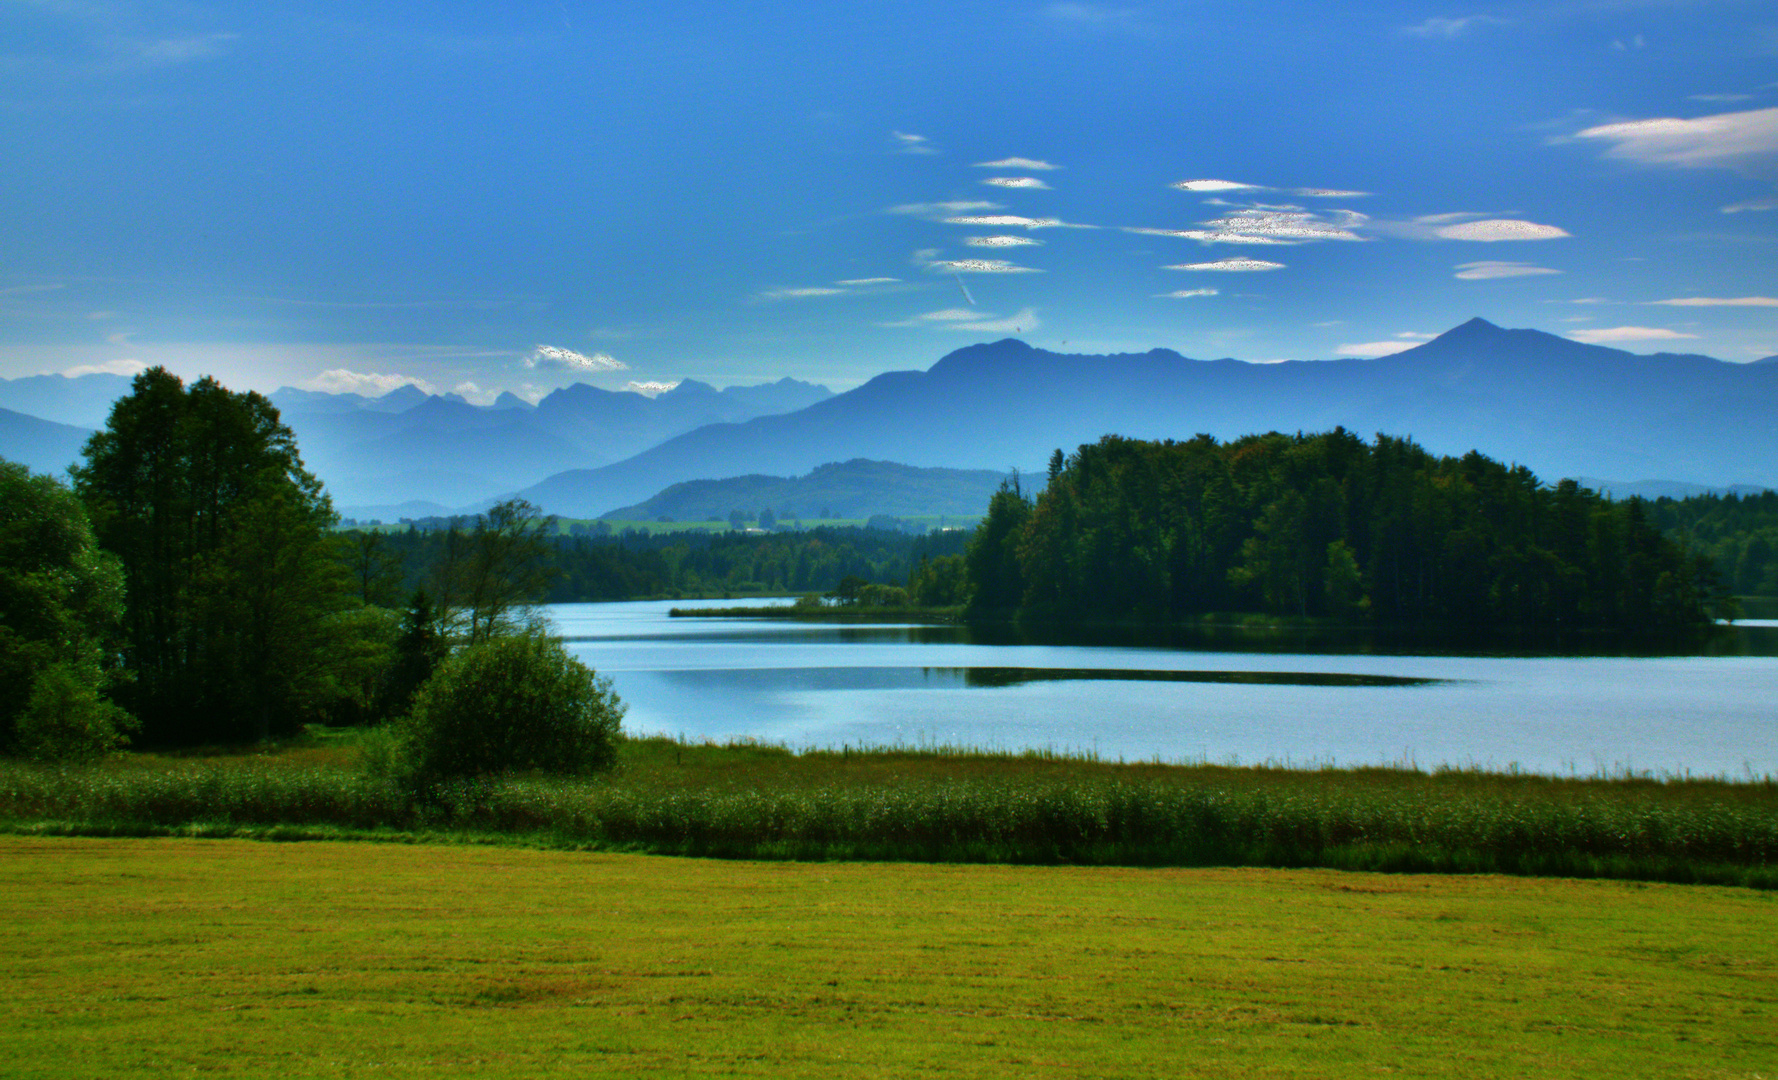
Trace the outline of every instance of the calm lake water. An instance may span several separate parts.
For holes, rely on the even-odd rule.
[[[841,626],[783,621],[668,617],[668,609],[726,605],[727,601],[552,605],[548,612],[576,655],[612,680],[629,709],[626,730],[720,740],[748,737],[795,747],[949,744],[992,748],[1092,751],[1107,759],[1349,765],[1411,762],[1427,768],[1443,764],[1558,774],[1634,771],[1747,778],[1778,774],[1778,621],[1746,622],[1728,630],[1702,656],[1492,656],[1293,650],[1291,641],[1248,639],[1238,644],[1098,645],[984,644],[959,627]]]

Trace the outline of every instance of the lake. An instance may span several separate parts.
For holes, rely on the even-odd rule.
[[[669,618],[668,609],[731,606],[731,601],[552,605],[546,610],[579,659],[611,678],[629,709],[626,731],[722,741],[745,738],[802,747],[935,745],[1090,752],[1107,759],[1291,765],[1443,765],[1564,775],[1633,772],[1754,778],[1778,774],[1778,622],[1749,620],[1728,629],[1702,656],[1442,655],[1381,651],[1292,651],[1289,639],[1246,637],[1237,642],[1084,645],[983,643],[963,627],[813,624],[769,619]]]

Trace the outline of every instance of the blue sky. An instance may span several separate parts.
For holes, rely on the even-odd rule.
[[[1063,352],[1175,350],[1193,358],[1324,359],[1401,349],[1475,315],[1641,351],[1692,351],[1743,362],[1778,352],[1778,11],[1767,2],[1503,4],[1097,3],[593,4],[562,0],[511,3],[207,4],[198,0],[0,0],[0,376],[164,365],[267,391],[283,384],[377,392],[405,380],[486,400],[502,388],[535,395],[577,379],[612,388],[695,377],[723,386],[793,376],[844,389],[884,370],[924,368],[953,347],[1011,335]]]

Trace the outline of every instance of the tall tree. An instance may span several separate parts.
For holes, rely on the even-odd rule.
[[[439,558],[433,569],[430,592],[446,634],[472,645],[526,624],[557,574],[550,537],[555,531],[556,518],[543,516],[536,506],[520,498],[499,503],[477,518],[467,531],[453,524],[444,537]]]
[[[178,377],[158,366],[135,377],[131,393],[115,403],[106,426],[87,442],[84,462],[73,469],[76,490],[90,509],[99,541],[122,559],[126,580],[125,663],[133,677],[123,697],[143,723],[144,738],[152,742],[241,741],[294,731],[328,693],[332,622],[350,603],[349,585],[324,533],[336,519],[318,480],[303,467],[293,435],[269,401],[258,393],[232,393],[207,376],[187,389]]]
[[[0,459],[0,750],[42,757],[82,756],[120,745],[133,719],[99,695],[109,678],[108,659],[114,647],[123,607],[123,574],[116,558],[98,549],[85,509],[73,493],[50,476],[33,475],[22,465]]]

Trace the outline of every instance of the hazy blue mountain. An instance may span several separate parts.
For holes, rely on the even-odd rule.
[[[827,513],[840,518],[865,518],[882,513],[899,517],[945,515],[979,518],[998,485],[1009,477],[1004,471],[913,467],[889,462],[858,459],[821,465],[804,476],[786,478],[756,474],[717,480],[695,480],[676,484],[642,503],[614,510],[602,516],[614,520],[656,520],[664,515],[683,522],[726,517],[734,509],[753,513],[769,508],[777,518],[793,517],[812,522]],[[1028,487],[1035,479],[1027,474],[1022,480]]]
[[[40,375],[0,381],[0,407],[36,418],[91,429],[102,427],[108,419],[111,405],[117,398],[129,392],[131,376],[95,373],[71,378],[60,375]]]
[[[297,436],[307,465],[324,479],[342,513],[359,518],[392,516],[374,511],[417,500],[452,507],[477,503],[559,471],[620,460],[671,437],[710,423],[751,419],[769,407],[795,408],[812,399],[833,396],[826,388],[791,381],[719,391],[705,383],[689,380],[656,397],[577,384],[552,392],[534,406],[508,392],[490,406],[472,406],[456,395],[430,396],[408,384],[376,399],[282,388],[271,397]]]
[[[635,503],[682,481],[753,474],[797,476],[824,462],[866,458],[926,467],[1039,469],[1056,447],[1068,450],[1108,433],[1145,438],[1186,438],[1205,432],[1224,439],[1266,430],[1319,431],[1342,425],[1366,437],[1378,432],[1411,437],[1434,452],[1460,454],[1472,449],[1531,468],[1541,476],[1651,476],[1709,485],[1778,484],[1778,365],[1739,365],[1695,355],[1639,355],[1530,330],[1506,330],[1476,318],[1425,344],[1384,358],[1255,365],[1232,360],[1196,361],[1167,350],[1109,356],[1064,355],[1010,339],[958,349],[924,371],[892,372],[794,413],[701,427],[608,467],[567,471],[519,492],[554,513],[587,517]]]
[[[0,458],[26,465],[35,472],[64,476],[68,466],[80,459],[83,445],[93,431],[89,429],[58,423],[0,408]]]
[[[1587,477],[1576,477],[1578,484],[1614,499],[1620,500],[1636,497],[1651,500],[1663,498],[1681,499],[1706,495],[1726,495],[1749,496],[1760,494],[1770,489],[1764,486],[1739,484],[1722,486],[1716,486],[1656,480],[1626,482]]]

